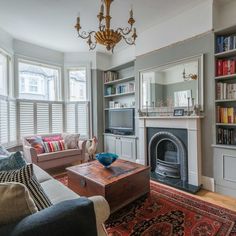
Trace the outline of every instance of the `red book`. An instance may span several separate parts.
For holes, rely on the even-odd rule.
[[[231,59],[230,62],[230,74],[235,74],[236,70],[236,61],[233,59]]]
[[[216,63],[216,76],[222,76],[223,74],[223,60],[222,59],[218,59]]]
[[[229,71],[230,67],[229,69],[229,63],[230,65],[229,60],[223,60],[223,75],[228,75]]]

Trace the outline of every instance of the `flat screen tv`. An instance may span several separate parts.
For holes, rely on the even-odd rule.
[[[115,134],[133,135],[134,133],[134,109],[132,108],[123,108],[121,109],[115,109],[109,110],[109,122],[108,127],[109,131]]]

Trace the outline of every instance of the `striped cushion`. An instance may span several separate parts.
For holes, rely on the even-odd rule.
[[[44,142],[44,148],[45,152],[50,153],[48,152],[53,152],[65,150],[64,140],[58,140],[60,141],[56,141]]]
[[[9,182],[18,182],[23,184],[27,187],[34,202],[39,211],[46,208],[52,205],[52,204],[34,175],[33,170],[33,165],[29,164],[20,169],[11,171],[1,171],[0,174],[0,183]]]

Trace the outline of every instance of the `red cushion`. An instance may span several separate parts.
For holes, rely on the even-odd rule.
[[[54,136],[44,137],[43,140],[45,142],[59,141],[63,139],[62,138],[61,135],[56,135],[58,136]]]

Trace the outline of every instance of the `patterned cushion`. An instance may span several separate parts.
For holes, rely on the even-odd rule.
[[[62,136],[61,135],[57,135],[55,136],[45,137],[43,138],[43,142],[59,141],[62,140]]]
[[[44,146],[45,152],[53,152],[65,150],[64,140],[60,140],[58,141],[44,142]]]
[[[0,159],[2,157],[6,157],[10,155],[10,154],[6,149],[6,148],[1,145],[0,146]]]
[[[79,139],[80,135],[78,134],[63,134],[62,136],[65,143],[65,149],[76,149],[80,147],[78,147],[79,143]]]
[[[0,174],[0,183],[9,182],[18,182],[24,184],[28,189],[31,195],[38,210],[41,210],[46,208],[52,205],[52,204],[34,175],[33,170],[33,165],[29,164],[18,170],[8,171],[1,171]]]
[[[25,185],[24,185],[20,183],[12,182],[9,182],[5,183],[0,183],[0,225],[5,224],[12,223],[38,211],[36,206],[32,198],[31,197],[29,192]]]
[[[43,144],[43,141],[41,136],[32,136],[34,137],[27,138],[27,141],[30,143],[32,147],[36,149],[37,154],[40,154],[45,152]]]
[[[16,152],[11,154],[10,153],[8,157],[1,158],[0,156],[0,171],[7,171],[17,169],[19,169],[26,165],[26,162],[24,158],[23,157],[22,153],[19,151]]]

